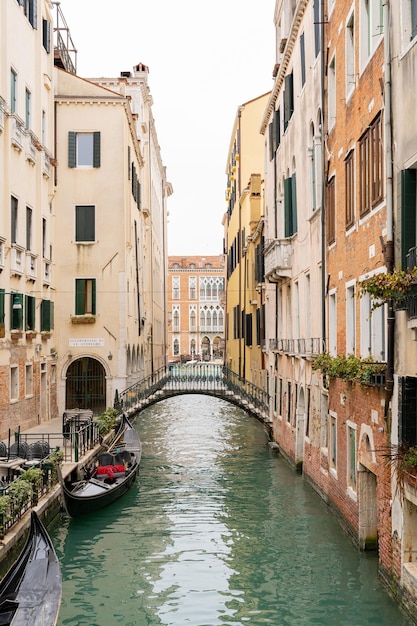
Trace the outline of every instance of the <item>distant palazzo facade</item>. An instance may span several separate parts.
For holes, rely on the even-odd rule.
[[[204,360],[223,359],[224,353],[224,322],[225,318],[224,305],[225,263],[223,254],[216,256],[168,256],[168,361],[185,361],[193,359]]]

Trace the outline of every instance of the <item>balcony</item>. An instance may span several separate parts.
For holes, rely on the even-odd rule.
[[[307,357],[312,358],[323,352],[323,342],[321,338],[311,338],[289,339],[275,339],[269,338],[269,348],[271,351],[280,352],[294,356]]]
[[[37,280],[36,279],[37,260],[37,255],[36,255],[29,251],[26,251],[26,280],[33,281]]]
[[[10,119],[10,131],[11,143],[14,148],[19,152],[23,149],[24,137],[24,126],[23,121],[18,117],[14,115]]]
[[[42,168],[43,175],[45,178],[49,178],[51,173],[51,163],[49,155],[45,152],[43,153]]]
[[[37,150],[33,142],[31,134],[27,134],[25,138],[25,140],[26,160],[34,166],[36,162]]]
[[[19,247],[17,244],[13,244],[11,250],[11,274],[13,275],[22,276],[24,272],[24,256],[25,252],[24,248]]]
[[[277,282],[285,278],[290,278],[292,274],[292,261],[293,249],[291,240],[285,239],[277,239],[266,244],[264,256],[265,260],[265,275],[269,282]]]
[[[60,2],[53,2],[56,8],[56,12],[54,32],[54,65],[63,69],[72,74],[76,74],[76,69],[77,51],[72,40],[69,28],[60,7]]]
[[[1,237],[0,238],[0,272],[4,269],[5,265],[5,239]]]

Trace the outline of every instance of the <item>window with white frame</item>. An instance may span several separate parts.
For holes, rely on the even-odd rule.
[[[176,337],[173,342],[173,354],[174,356],[178,356],[180,352],[179,340]]]
[[[33,395],[33,365],[31,364],[26,364],[25,369],[25,396],[27,397]]]
[[[386,362],[386,305],[379,306],[374,309],[375,301],[370,298],[369,294],[364,293],[360,299],[360,345],[361,357],[366,358],[371,357],[376,361]]]
[[[191,300],[195,300],[196,298],[196,277],[189,277],[189,299]]]
[[[346,286],[346,355],[355,354],[356,344],[356,322],[355,318],[356,312],[355,289],[355,284],[351,283]]]
[[[189,328],[190,332],[196,332],[197,328],[196,310],[196,306],[195,305],[191,305],[189,309]]]
[[[417,38],[417,0],[401,0],[401,15],[402,45],[405,49],[416,36]]]
[[[346,76],[346,97],[349,98],[353,91],[355,86],[355,44],[354,35],[355,37],[354,28],[355,24],[354,19],[354,13],[353,10],[348,19],[346,25],[345,34]]]
[[[73,168],[96,168],[100,167],[101,153],[101,136],[100,132],[76,132],[70,131],[68,134],[68,167]]]
[[[356,491],[357,478],[357,473],[356,446],[356,435],[357,429],[356,424],[350,423],[352,422],[347,422],[347,482],[349,487],[354,491]]]
[[[328,351],[331,356],[337,356],[337,326],[336,303],[336,290],[329,292],[329,340]]]
[[[11,401],[17,401],[19,398],[19,370],[17,365],[12,365],[10,368],[10,397]]]
[[[180,314],[179,305],[175,305],[173,306],[172,317],[172,328],[173,332],[180,332]]]
[[[173,276],[172,279],[172,299],[175,300],[179,300],[180,298],[180,277],[178,276]]]
[[[371,56],[372,56],[382,39],[383,29],[383,0],[360,0],[360,14],[359,18],[360,28],[360,34],[359,50],[361,70],[363,70]]]
[[[329,426],[330,430],[329,435],[329,457],[330,467],[335,470],[337,470],[337,418],[335,412],[329,411]]]
[[[336,119],[336,65],[335,56],[333,56],[330,61],[328,67],[328,126],[330,131],[334,127]]]
[[[32,98],[30,90],[27,87],[25,90],[25,125],[26,129],[30,129],[31,127],[31,98]]]
[[[17,91],[18,93],[17,84],[17,72],[12,68],[10,72],[10,112],[12,113],[16,113],[17,111]]]

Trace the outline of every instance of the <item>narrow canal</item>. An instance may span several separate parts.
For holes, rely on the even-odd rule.
[[[63,568],[63,598],[58,625],[91,626],[215,626],[219,625],[328,626],[405,626],[409,624],[381,587],[377,575],[376,555],[358,553],[343,533],[329,510],[321,500],[269,445],[263,425],[232,405],[203,395],[189,395],[166,400],[142,412],[134,422],[142,438],[143,454],[139,481],[120,501],[92,516],[75,520],[57,519],[50,531]]]

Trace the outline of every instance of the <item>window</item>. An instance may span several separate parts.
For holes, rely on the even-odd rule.
[[[11,401],[17,401],[19,398],[19,371],[18,366],[13,365],[10,369],[10,397]]]
[[[328,435],[329,437],[328,428],[328,396],[323,393],[321,394],[320,413],[321,420],[320,437],[320,444],[321,448],[328,448]]]
[[[329,449],[330,453],[330,467],[336,470],[337,468],[337,420],[335,414],[329,411],[330,419],[330,435],[329,439],[330,443]]]
[[[95,241],[95,205],[77,205],[75,208],[75,238],[76,242],[88,242]]]
[[[18,200],[13,195],[11,198],[11,244],[17,244],[18,226]]]
[[[191,332],[195,332],[197,330],[196,321],[196,311],[195,306],[191,307],[190,306],[190,311],[189,315],[190,315],[189,319],[190,329]]]
[[[328,351],[331,356],[337,356],[337,332],[336,301],[336,292],[331,292],[329,295],[329,342]]]
[[[327,183],[327,213],[326,217],[327,221],[327,241],[328,245],[329,245],[335,242],[336,226],[335,228],[336,217],[335,213],[336,209],[335,196],[335,175]]]
[[[292,390],[291,383],[289,380],[287,383],[287,414],[286,418],[288,423],[292,422],[291,421],[292,409]]]
[[[35,298],[31,296],[25,295],[25,331],[35,331]]]
[[[346,353],[347,355],[351,354],[355,355],[356,349],[356,313],[355,290],[355,284],[349,284],[346,288]]]
[[[101,138],[100,132],[74,132],[70,131],[68,137],[68,167],[73,168],[92,167],[96,168],[100,167],[100,160]]]
[[[336,120],[336,69],[335,56],[333,56],[329,64],[328,69],[328,124],[330,130],[334,127]]]
[[[417,36],[417,0],[410,0],[411,20],[411,39],[412,39]]]
[[[177,305],[173,310],[173,315],[172,319],[173,327],[173,332],[179,332],[180,330],[180,319],[179,308]]]
[[[0,338],[4,338],[5,336],[5,322],[4,324],[5,318],[5,291],[4,289],[0,289]]]
[[[285,77],[285,88],[283,96],[284,106],[284,131],[285,131],[292,116],[294,111],[294,104],[293,81],[293,74],[292,72]]]
[[[33,365],[31,364],[26,364],[25,369],[25,396],[27,397],[33,395]]]
[[[11,330],[23,330],[23,295],[19,293],[12,293],[10,297],[10,305],[11,309],[10,313],[11,327],[10,325]]]
[[[180,298],[180,277],[172,277],[172,299],[175,300],[179,300]]]
[[[361,0],[360,7],[360,38],[359,47],[361,67],[363,69],[367,63],[369,58],[373,55],[380,42],[383,31],[383,0]]]
[[[356,425],[350,425],[348,422],[347,429],[347,444],[348,448],[347,461],[347,478],[348,486],[352,488],[356,492],[356,431]]]
[[[96,311],[96,279],[76,279],[75,284],[75,315],[95,315]]]
[[[50,332],[54,327],[54,303],[49,300],[42,300],[40,310],[41,332]]]
[[[360,193],[360,212],[361,218],[379,203],[383,197],[383,138],[381,116],[379,114],[362,136],[359,142],[359,169],[360,173],[359,177]]]
[[[178,339],[174,339],[173,346],[173,354],[174,356],[178,356],[180,352],[179,345],[179,341]]]
[[[32,210],[30,207],[26,207],[26,248],[29,252],[30,251],[32,247]]]
[[[50,51],[50,34],[51,30],[49,21],[43,18],[42,23],[42,41],[43,47],[48,54]]]
[[[347,22],[345,32],[346,76],[346,96],[348,99],[355,87],[355,53],[354,30],[354,13],[352,13]]]
[[[348,155],[345,160],[345,218],[346,228],[350,228],[354,223],[354,165],[353,150]]]
[[[399,444],[407,444],[414,447],[417,445],[417,377],[406,376],[398,378],[398,412],[399,416],[398,418],[399,428],[398,432]]]
[[[11,70],[10,77],[11,81],[10,102],[10,109],[11,113],[16,113],[17,111],[17,74],[12,68]]]
[[[402,269],[407,268],[407,255],[411,249],[415,248],[417,243],[416,236],[416,222],[417,182],[417,169],[407,169],[401,171],[401,257]]]
[[[360,299],[360,318],[361,322],[360,329],[360,343],[361,357],[366,358],[371,357],[376,361],[380,361],[384,362],[386,359],[386,313],[385,306],[380,306],[373,310],[371,309],[374,302],[369,296],[369,294],[365,294]]]
[[[189,277],[189,299],[191,300],[195,300],[196,298],[196,277]]]
[[[291,177],[284,179],[284,237],[290,237],[297,232],[297,205],[296,182],[296,174],[294,173]]]
[[[25,125],[27,129],[31,129],[31,94],[30,90],[27,87],[25,90]]]
[[[46,144],[47,121],[46,115],[46,111],[42,109],[41,122],[41,140],[43,145],[45,146]]]
[[[300,53],[301,75],[301,86],[303,87],[305,83],[306,79],[305,53],[305,36],[303,32],[300,37]]]

